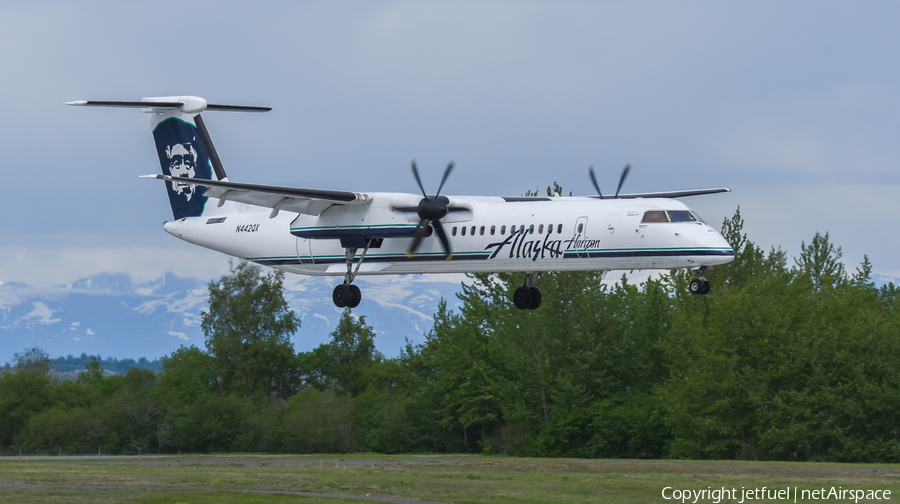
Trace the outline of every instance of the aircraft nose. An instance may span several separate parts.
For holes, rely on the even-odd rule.
[[[714,230],[710,245],[714,247],[727,248],[733,251],[730,245],[724,237],[717,231]]]
[[[726,239],[717,231],[711,228],[709,234],[713,235],[710,240],[709,247],[714,250],[720,251],[721,255],[727,258],[726,262],[732,261],[736,253]]]

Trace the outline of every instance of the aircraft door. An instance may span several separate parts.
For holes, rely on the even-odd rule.
[[[311,245],[311,239],[301,238],[298,237],[296,240],[297,254],[299,261],[300,259],[301,264],[308,260],[314,263],[314,259],[312,254]]]
[[[624,214],[620,214],[619,220],[618,247],[625,249],[640,249],[643,245],[641,226],[641,212],[635,211],[629,211]]]
[[[576,256],[580,258],[585,258],[589,257],[586,245],[588,239],[587,230],[588,216],[581,216],[576,221],[574,228],[574,236],[573,247],[576,252]]]

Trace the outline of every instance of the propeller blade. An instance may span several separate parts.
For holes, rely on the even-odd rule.
[[[417,170],[415,159],[414,158],[411,162],[411,166],[413,174],[422,192],[423,196],[427,199],[427,195],[422,184],[419,176]]]
[[[405,255],[410,258],[411,258],[420,245],[422,240],[425,235],[427,230],[428,220],[423,218],[420,222],[416,229],[414,239]]]
[[[445,260],[449,261],[453,255],[451,246],[440,221],[436,220],[431,223],[446,253]]]
[[[436,193],[436,196],[440,194],[440,192],[450,173],[455,165],[455,164],[452,160],[448,165],[443,176],[442,180]]]
[[[621,188],[627,176],[631,169],[631,168],[630,164],[626,164],[623,170],[616,193],[615,198],[618,198],[618,195]]]
[[[589,175],[594,187],[601,199],[603,199],[602,193],[596,180],[594,172],[592,165],[589,168]]]

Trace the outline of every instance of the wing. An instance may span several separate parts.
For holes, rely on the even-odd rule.
[[[366,194],[343,191],[322,190],[252,184],[168,176],[164,175],[148,175],[143,178],[152,178],[169,182],[177,181],[207,188],[204,196],[219,199],[219,207],[226,201],[233,201],[272,209],[271,217],[276,216],[280,210],[312,215],[318,215],[333,205],[358,205],[371,203],[372,198]]]
[[[675,198],[700,195],[712,194],[726,192],[731,192],[731,190],[727,188],[713,188],[709,189],[701,189],[677,191],[647,193],[619,194],[616,198],[621,199],[652,198]],[[604,199],[613,199],[612,197],[592,196],[593,198]]]

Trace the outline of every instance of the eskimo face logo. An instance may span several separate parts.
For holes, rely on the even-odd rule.
[[[196,168],[198,160],[198,155],[196,150],[191,143],[181,143],[166,147],[166,152],[169,162],[169,171],[172,177],[179,177],[194,178],[196,175]],[[189,202],[196,192],[196,186],[183,182],[171,181],[172,189],[176,194],[185,196]]]

